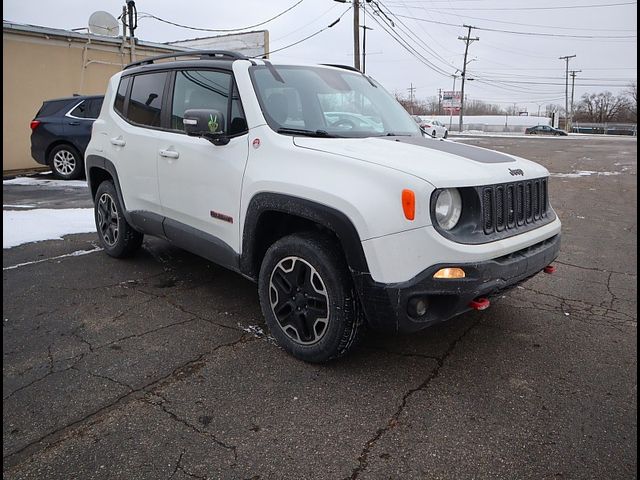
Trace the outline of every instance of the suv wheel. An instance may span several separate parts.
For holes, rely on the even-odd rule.
[[[258,287],[261,307],[270,330],[280,346],[295,357],[308,362],[319,363],[343,356],[353,347],[356,342],[362,321],[358,300],[349,274],[344,263],[341,251],[332,239],[308,233],[287,236],[274,243],[266,252],[259,274]]]
[[[65,180],[71,180],[80,178],[83,173],[83,161],[81,156],[75,148],[69,145],[59,145],[50,150],[48,162],[55,177]]]
[[[104,181],[99,185],[94,201],[94,213],[96,226],[100,244],[108,255],[119,258],[128,256],[138,249],[142,243],[143,238],[143,234],[133,229],[126,220],[123,214],[123,209],[118,199],[114,185],[112,181]]]

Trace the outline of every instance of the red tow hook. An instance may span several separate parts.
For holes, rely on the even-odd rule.
[[[556,271],[556,267],[552,265],[547,265],[549,266],[544,267],[543,271],[548,274],[552,274]]]
[[[490,302],[488,298],[480,297],[473,300],[469,303],[469,307],[475,310],[481,311],[486,309],[490,307]]]

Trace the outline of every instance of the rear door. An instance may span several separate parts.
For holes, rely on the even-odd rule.
[[[85,99],[75,105],[70,111],[65,114],[64,124],[65,124],[64,130],[66,136],[83,155],[90,140],[92,125],[99,113],[99,107],[102,100],[94,99]]]
[[[223,248],[239,252],[239,221],[241,186],[248,155],[248,133],[241,102],[231,72],[222,70],[195,69],[174,71],[169,97],[170,101],[170,115],[167,119],[169,131],[164,134],[158,145],[158,171],[160,198],[165,216],[165,232],[169,238],[186,234],[200,236],[207,242],[220,243]],[[215,145],[203,138],[186,136],[183,124],[184,112],[189,109],[215,109],[223,113],[225,120],[225,130],[231,138],[227,145]]]
[[[128,211],[150,212],[161,216],[162,210],[159,197],[157,163],[158,138],[164,134],[161,125],[161,114],[165,87],[169,74],[165,71],[161,71],[122,77],[114,103],[113,122],[109,122],[108,130],[103,133],[108,136],[108,158],[113,160],[116,165],[118,172],[126,207]]]

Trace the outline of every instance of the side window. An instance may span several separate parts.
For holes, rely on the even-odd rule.
[[[79,118],[88,118],[88,101],[84,100],[86,101],[83,101],[73,109],[70,113],[71,116]]]
[[[114,105],[114,109],[122,115],[124,116],[124,106],[125,98],[130,79],[130,77],[122,77],[116,95]]]
[[[133,84],[126,116],[131,122],[146,126],[159,127],[161,123],[161,109],[163,93],[167,74],[166,72],[155,73],[138,75],[133,78]]]
[[[171,120],[171,129],[183,131],[184,127],[183,123],[184,111],[191,109],[215,109],[219,111],[226,117],[229,98],[231,79],[231,74],[224,72],[201,70],[176,71],[176,76],[174,89]]]
[[[232,99],[231,110],[231,114],[229,126],[229,135],[237,135],[246,132],[248,128],[246,120],[242,106],[236,86],[234,84]]]
[[[99,116],[103,100],[102,98],[93,99],[86,101],[88,102],[87,113],[87,117],[91,119],[95,119]]]

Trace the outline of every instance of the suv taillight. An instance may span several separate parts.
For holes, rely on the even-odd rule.
[[[32,120],[30,123],[30,127],[32,131],[36,129],[41,123],[41,121],[37,120]]]

